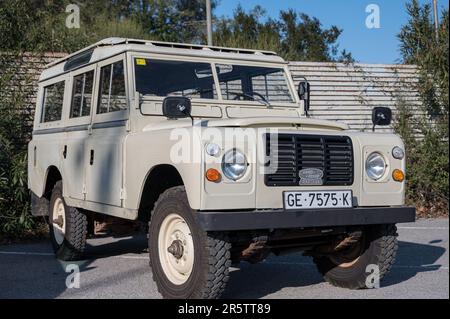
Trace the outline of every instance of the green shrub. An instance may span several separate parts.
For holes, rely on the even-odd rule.
[[[416,86],[423,106],[422,115],[413,120],[411,111],[403,101],[399,101],[398,109],[399,113],[396,128],[405,140],[408,158],[408,181],[407,198],[410,203],[414,203],[420,209],[419,213],[427,216],[448,215],[449,185],[449,144],[448,125],[449,103],[449,30],[448,10],[442,10],[437,34],[435,33],[430,4],[420,5],[417,0],[413,0],[406,5],[410,20],[403,26],[399,35],[400,47],[404,62],[418,65],[419,80]],[[415,134],[420,138],[414,138]]]
[[[34,228],[36,224],[30,213],[30,198],[27,186],[27,156],[26,143],[30,136],[29,124],[30,122],[29,114],[23,110],[25,104],[25,100],[30,93],[30,88],[22,85],[23,83],[17,78],[16,65],[18,64],[11,61],[20,61],[20,56],[9,54],[7,55],[0,55],[0,239],[22,237]]]
[[[442,137],[442,133],[439,125],[430,123],[426,116],[414,116],[412,111],[403,100],[397,99],[397,114],[394,125],[396,132],[400,134],[404,141],[406,150],[407,170],[407,177],[406,198],[408,205],[415,205],[418,209],[419,216],[426,217],[448,215],[449,172],[448,167],[449,145],[447,140]]]

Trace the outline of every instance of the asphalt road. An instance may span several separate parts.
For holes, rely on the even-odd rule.
[[[280,257],[270,257],[265,262],[254,265],[241,264],[239,268],[233,268],[225,298],[390,298],[449,298],[449,219],[434,219],[432,220],[420,220],[415,223],[399,225],[399,249],[396,264],[378,289],[350,290],[336,288],[324,282],[309,258],[297,254]],[[87,260],[78,263],[80,270],[80,288],[66,288],[67,273],[65,271],[67,264],[58,261],[53,257],[49,241],[44,241],[28,244],[0,246],[0,298],[161,298],[151,278],[146,249],[146,235],[118,238],[108,237],[88,240]]]

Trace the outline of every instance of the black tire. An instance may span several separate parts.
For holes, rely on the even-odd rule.
[[[314,261],[325,280],[334,286],[351,289],[357,289],[368,288],[366,282],[373,270],[367,270],[368,265],[374,265],[378,266],[379,274],[379,280],[381,281],[391,268],[395,261],[395,258],[398,247],[397,236],[397,227],[393,224],[385,225],[373,225],[366,228],[363,232],[360,254],[358,258],[348,266],[343,267],[336,263],[335,259],[326,256],[314,257]]]
[[[81,259],[85,248],[88,224],[86,215],[82,213],[79,209],[66,205],[62,193],[62,181],[58,181],[53,188],[49,206],[49,221],[50,237],[55,254],[58,259],[65,261],[72,261]],[[55,238],[55,234],[52,222],[52,209],[54,208],[55,202],[58,198],[62,200],[64,206],[65,216],[65,223],[66,221],[64,239],[62,243],[58,243]]]
[[[208,233],[202,230],[198,225],[194,216],[195,212],[190,207],[187,198],[184,186],[178,186],[166,190],[159,198],[155,204],[149,225],[149,250],[150,264],[153,275],[153,279],[156,283],[158,290],[163,298],[174,299],[210,299],[219,298],[224,290],[229,277],[229,267],[231,266],[230,253],[231,244],[228,242],[226,234],[222,233]],[[165,218],[174,212],[185,220],[191,232],[194,250],[194,258],[192,270],[187,280],[183,283],[178,285],[173,283],[164,272],[159,254],[158,239],[161,226]]]

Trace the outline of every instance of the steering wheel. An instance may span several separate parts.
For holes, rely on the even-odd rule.
[[[266,98],[267,97],[265,97],[261,94],[257,92],[252,92],[248,94],[250,94],[255,95],[261,98],[261,100],[266,101],[264,102],[268,102]]]

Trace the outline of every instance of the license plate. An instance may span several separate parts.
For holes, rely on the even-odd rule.
[[[352,191],[318,191],[308,192],[290,191],[288,192],[284,192],[284,203],[285,209],[298,209],[321,208],[343,208],[352,207]]]

